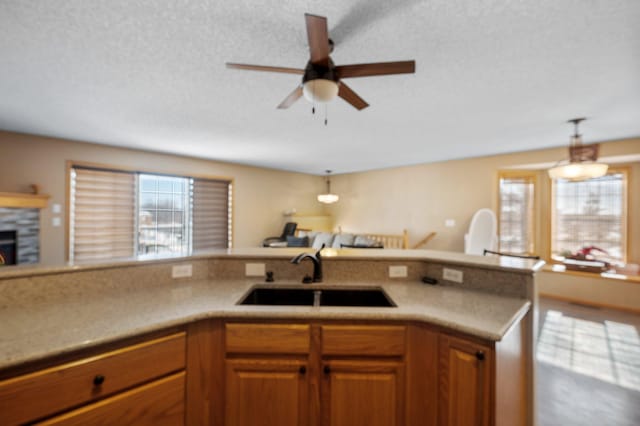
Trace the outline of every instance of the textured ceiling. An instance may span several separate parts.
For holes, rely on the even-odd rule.
[[[565,145],[571,129],[564,121],[577,115],[591,117],[581,128],[587,142],[640,136],[640,0],[437,0],[423,1],[357,0],[304,1],[292,0],[93,0],[47,1],[1,0],[0,5],[0,129],[9,130],[319,174],[328,168],[340,173]],[[416,59],[416,74],[344,80],[372,106],[360,112],[339,99],[328,105],[328,126],[323,126],[324,107],[312,117],[310,104],[301,99],[289,111],[275,108],[299,83],[299,76],[225,69],[225,61],[304,68],[308,57],[303,14],[307,12],[328,17],[330,35],[337,45],[332,56],[336,64]]]

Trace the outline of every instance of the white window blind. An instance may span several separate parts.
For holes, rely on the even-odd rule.
[[[69,261],[82,262],[104,259],[146,257],[171,254],[176,255],[187,255],[195,251],[231,247],[232,189],[230,180],[212,180],[187,177],[101,169],[74,165],[71,169],[69,249]]]
[[[499,215],[499,251],[517,254],[534,254],[534,202],[535,176],[500,176],[499,189],[500,204]]]
[[[230,182],[225,181],[198,179],[193,179],[192,201],[193,223],[193,250],[195,251],[229,247],[230,237],[230,215],[231,211],[230,188]]]
[[[136,176],[132,173],[74,167],[71,171],[70,249],[70,260],[78,262],[126,257],[133,257],[135,248],[134,238],[135,234],[135,190]]]
[[[554,182],[552,193],[552,255],[561,256],[567,253],[573,253],[584,247],[595,246],[607,251],[611,259],[625,261],[626,255],[626,174],[622,172],[611,172],[604,177],[577,182],[573,182],[561,180]]]

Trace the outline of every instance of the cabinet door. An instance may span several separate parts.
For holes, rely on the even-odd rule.
[[[439,425],[444,426],[485,426],[489,424],[490,416],[490,364],[492,354],[491,350],[487,347],[449,336],[440,336],[440,394]]]
[[[321,393],[322,403],[322,417],[324,426],[400,426],[404,424],[403,398],[404,394],[404,366],[401,362],[369,360],[365,361],[349,360],[332,360],[323,362]]]
[[[185,388],[185,373],[181,372],[167,377],[82,407],[47,420],[41,423],[37,423],[38,426],[83,426],[87,425],[100,426],[118,425],[123,426],[178,426],[184,424],[185,406],[184,398]]]
[[[294,360],[232,359],[226,361],[226,381],[225,422],[226,426],[305,426],[308,422],[308,411],[309,400],[308,396],[309,378],[307,361]]]

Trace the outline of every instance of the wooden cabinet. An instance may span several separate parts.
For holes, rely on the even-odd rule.
[[[44,424],[101,424],[93,419],[97,412],[99,417],[107,414],[109,418],[120,419],[117,424],[144,424],[147,415],[154,416],[164,413],[172,413],[171,418],[184,418],[184,380],[186,337],[184,331],[75,360],[8,379],[0,382],[0,425],[11,425],[30,422],[98,401],[59,419]],[[135,388],[172,374],[181,373],[168,383],[160,382],[135,390]],[[157,389],[160,398],[148,401],[148,406],[140,402]],[[177,400],[175,395],[182,395]]]
[[[324,362],[321,390],[322,412],[323,426],[400,426],[404,425],[403,397],[404,393],[404,364],[400,361],[368,360],[332,360]]]
[[[406,327],[401,325],[349,325],[334,324],[320,326],[321,333],[321,392],[322,426],[404,426],[404,402]]]
[[[303,361],[280,359],[233,359],[226,362],[226,393],[227,399],[225,416],[227,426],[258,426],[262,425],[297,426],[306,426],[308,422],[308,398],[309,391],[308,368],[307,363]]]
[[[68,426],[105,425],[171,426],[184,424],[184,405],[185,373],[181,372],[133,389],[52,418],[36,424],[42,426]]]
[[[440,354],[439,363],[439,412],[439,426],[486,426],[490,425],[491,409],[490,403],[491,381],[491,364],[493,360],[493,352],[489,347],[458,338],[446,335],[441,335],[439,345]]]
[[[226,323],[225,328],[225,426],[269,425],[358,426],[402,426],[404,419],[405,370],[404,365],[406,327],[393,325],[278,324]]]

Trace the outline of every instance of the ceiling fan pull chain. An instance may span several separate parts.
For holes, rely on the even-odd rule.
[[[326,103],[325,104],[325,116],[324,123],[326,127],[328,123],[328,107]]]

